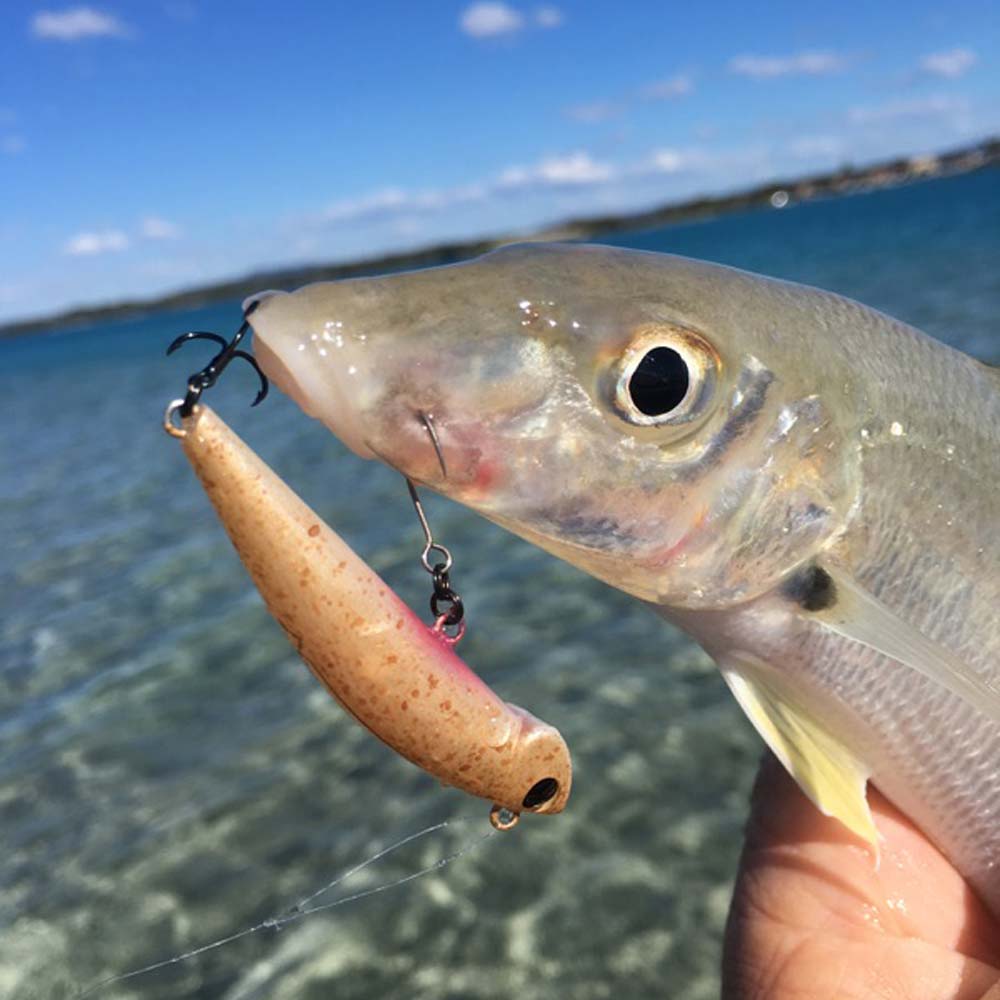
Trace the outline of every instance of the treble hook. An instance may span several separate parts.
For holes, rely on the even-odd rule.
[[[189,417],[204,390],[214,385],[222,372],[234,358],[241,358],[251,365],[260,379],[260,387],[252,406],[256,406],[267,396],[269,383],[254,357],[237,347],[250,329],[249,318],[259,303],[254,301],[244,314],[244,320],[230,342],[216,333],[205,331],[190,331],[180,335],[169,346],[166,353],[170,355],[185,343],[195,340],[210,340],[222,348],[203,369],[189,376],[186,395],[177,408],[182,418]],[[168,412],[173,412],[176,404],[172,404]]]

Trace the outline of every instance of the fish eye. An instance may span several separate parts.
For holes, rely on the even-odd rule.
[[[680,405],[689,391],[690,379],[687,364],[682,356],[671,347],[659,346],[648,351],[635,369],[628,382],[628,392],[635,407],[646,416],[659,417],[668,414]]]
[[[704,412],[713,393],[720,362],[717,353],[701,336],[687,329],[653,323],[637,330],[632,341],[614,367],[614,406],[620,416],[630,423],[641,426],[654,426],[684,424],[696,419]]]

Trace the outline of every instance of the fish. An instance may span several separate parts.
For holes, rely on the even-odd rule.
[[[394,750],[444,783],[493,802],[490,818],[497,830],[515,826],[522,811],[554,815],[564,809],[570,793],[572,767],[568,747],[558,730],[516,705],[505,702],[454,653],[455,640],[440,629],[424,625],[384,581],[241,440],[211,408],[199,403],[179,425],[167,423],[168,432],[181,440],[183,449],[265,603],[311,671],[348,713]]]
[[[942,850],[993,913],[1000,914],[1000,381],[998,371],[874,309],[825,291],[682,257],[592,245],[526,244],[505,247],[469,262],[407,273],[313,284],[291,292],[264,292],[247,300],[256,358],[271,381],[363,458],[376,459],[645,603],[704,647],[759,734],[818,809],[842,822],[878,860],[878,836],[866,798],[870,781]]]

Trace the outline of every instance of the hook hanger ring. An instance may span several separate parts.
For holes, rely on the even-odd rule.
[[[185,399],[175,399],[168,404],[164,413],[163,424],[164,429],[170,436],[181,439],[187,436],[187,430],[174,421],[174,416],[184,409]]]

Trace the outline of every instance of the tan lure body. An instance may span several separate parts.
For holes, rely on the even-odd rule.
[[[314,675],[346,710],[387,745],[446,784],[486,799],[516,815],[522,811],[554,813],[564,809],[571,786],[571,759],[560,732],[519,707],[502,701],[454,652],[449,639],[421,622],[379,577],[211,410],[201,405],[183,423],[183,447],[232,542],[269,609]]]

